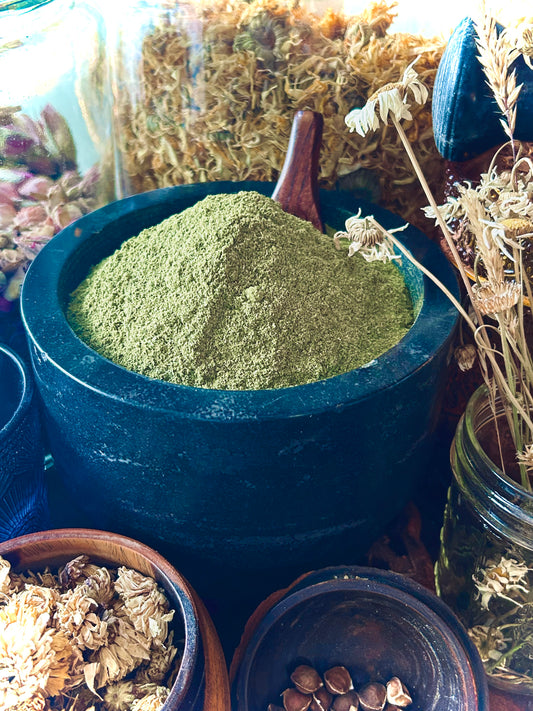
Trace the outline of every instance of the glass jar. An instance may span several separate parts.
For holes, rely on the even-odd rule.
[[[493,463],[492,459],[497,459],[497,441],[486,386],[481,386],[472,396],[458,425],[451,451],[453,477],[445,510],[440,553],[436,566],[436,581],[438,593],[458,615],[478,647],[491,683],[503,690],[533,694],[533,495]],[[505,447],[505,417],[503,404],[496,402],[496,410],[502,442]],[[509,441],[509,457],[504,456],[504,461],[515,462],[514,449]]]
[[[6,312],[17,299],[24,275],[33,257],[54,234],[77,218],[111,199],[113,182],[109,79],[105,55],[105,34],[103,20],[97,11],[86,3],[69,0],[0,0],[0,185],[0,312]]]
[[[321,188],[339,188],[383,205],[416,224],[421,205],[427,204],[394,128],[364,138],[349,131],[343,119],[350,110],[365,103],[372,93],[389,81],[400,81],[407,67],[419,53],[417,68],[430,89],[446,40],[393,31],[394,4],[365,2],[366,8],[350,13],[340,0],[230,0],[136,0],[123,11],[113,4],[117,19],[113,43],[114,131],[117,147],[117,192],[121,196],[172,185],[227,180],[276,181],[283,165],[294,115],[298,110],[307,109],[322,113],[324,121],[319,180]],[[414,121],[410,132],[427,178],[436,187],[443,176],[442,160],[435,149],[431,127],[431,108],[429,104],[413,107]]]

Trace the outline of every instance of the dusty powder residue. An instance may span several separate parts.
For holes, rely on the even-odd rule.
[[[116,252],[95,266],[73,295],[67,314],[74,331],[93,349],[121,366],[151,377],[185,385],[222,389],[268,389],[302,384],[340,374],[369,362],[398,342],[413,324],[413,308],[400,271],[393,264],[367,263],[358,255],[348,258],[345,251],[336,251],[331,238],[318,232],[310,223],[284,212],[277,202],[255,192],[212,195],[125,242]]]

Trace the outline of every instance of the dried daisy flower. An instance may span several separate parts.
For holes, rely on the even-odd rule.
[[[128,614],[123,607],[115,604],[106,621],[108,629],[109,642],[92,653],[89,659],[91,664],[84,668],[86,682],[90,689],[97,689],[105,686],[110,682],[120,681],[142,663],[150,659],[151,641],[140,631],[135,628]]]
[[[167,687],[151,685],[146,685],[145,688],[139,687],[139,691],[143,690],[147,693],[139,698],[134,700],[130,707],[132,711],[160,711],[169,694],[169,690]]]
[[[428,90],[420,81],[417,73],[413,68],[419,58],[417,57],[405,70],[402,78],[399,82],[390,83],[379,89],[371,95],[364,107],[353,109],[345,118],[345,122],[351,131],[355,131],[364,137],[370,131],[376,130],[379,126],[379,119],[386,124],[389,117],[395,125],[403,119],[411,120],[412,116],[408,100],[411,93],[413,101],[419,104],[424,104],[428,97]]]
[[[393,260],[400,260],[401,256],[395,252],[393,243],[388,234],[404,229],[404,227],[386,231],[374,220],[373,216],[361,217],[361,210],[345,222],[346,232],[340,231],[335,233],[333,238],[336,249],[340,249],[340,242],[343,238],[349,240],[348,257],[358,253],[367,261],[380,261],[385,262]]]
[[[131,705],[135,699],[134,686],[134,682],[130,680],[131,681],[121,681],[107,685],[103,699],[108,710],[109,711],[129,711]]]
[[[529,22],[524,22],[515,29],[512,34],[517,49],[522,55],[526,64],[533,70],[533,25]]]
[[[506,281],[502,281],[497,283],[490,283],[486,282],[474,284],[472,288],[474,304],[482,315],[494,316],[501,313],[509,310],[516,305],[521,297],[521,289],[520,285],[513,282]]]
[[[528,471],[533,470],[533,444],[526,445],[522,451],[517,453],[517,459],[521,464],[525,466]]]
[[[137,684],[150,683],[160,684],[165,678],[171,670],[173,662],[176,656],[178,649],[171,644],[172,636],[169,634],[169,640],[166,645],[162,645],[154,649],[147,664],[140,666],[135,676],[135,681]]]
[[[60,630],[64,631],[82,651],[86,649],[95,650],[106,644],[108,639],[108,629],[107,622],[99,617],[95,611],[98,607],[98,603],[88,595],[86,585],[79,585],[74,590],[69,590],[61,596],[57,604],[54,620]]]
[[[154,579],[144,576],[136,571],[121,567],[118,571],[115,587],[136,630],[140,631],[148,638],[157,643],[162,643],[168,635],[168,623],[173,619],[174,611],[169,611],[168,601]]]
[[[478,596],[481,600],[482,609],[488,609],[490,601],[494,598],[504,599],[519,607],[523,602],[510,596],[515,593],[527,595],[529,591],[529,582],[528,578],[529,568],[525,564],[515,559],[502,555],[498,562],[489,562],[484,568],[480,568],[473,576]]]

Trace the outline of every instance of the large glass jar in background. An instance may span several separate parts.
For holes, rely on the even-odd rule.
[[[503,407],[497,403],[497,414],[505,462],[510,462],[509,477],[492,461],[499,461],[498,444],[486,387],[482,385],[470,399],[464,415],[458,425],[451,451],[453,477],[443,523],[440,555],[436,565],[436,580],[438,593],[460,618],[478,647],[491,683],[503,690],[533,694],[533,495],[515,481],[512,470],[516,463],[513,444],[505,438],[505,416]]]
[[[0,311],[7,312],[17,300],[24,275],[32,259],[47,241],[63,227],[112,198],[113,186],[110,98],[105,52],[104,26],[99,14],[85,3],[72,0],[30,0],[20,1],[0,0]]]
[[[113,60],[118,192],[121,196],[172,185],[225,180],[277,181],[286,154],[292,121],[297,110],[310,109],[324,114],[324,128],[320,162],[320,187],[349,190],[381,204],[416,224],[420,206],[426,204],[394,128],[364,138],[348,130],[343,119],[352,108],[363,105],[371,94],[389,81],[400,81],[406,68],[419,55],[417,70],[431,89],[445,39],[392,31],[395,2],[368,2],[365,9],[355,14],[344,13],[341,0],[231,0],[135,0],[119,11],[121,4],[112,4],[117,18]],[[414,121],[408,130],[429,181],[440,186],[443,163],[434,146],[430,103],[413,107]]]

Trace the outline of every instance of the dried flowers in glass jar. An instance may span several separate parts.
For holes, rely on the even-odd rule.
[[[28,711],[70,711],[81,708],[97,711],[158,711],[163,705],[180,665],[179,642],[175,643],[172,625],[174,614],[163,591],[153,579],[125,566],[113,569],[91,563],[87,555],[80,555],[53,573],[48,569],[40,573],[15,573],[7,560],[0,558],[0,705],[2,709],[24,709]]]
[[[416,170],[430,203],[425,215],[436,220],[469,297],[469,309],[450,297],[471,330],[485,385],[473,395],[458,426],[451,452],[453,479],[445,514],[440,555],[436,569],[438,592],[460,617],[479,649],[491,681],[499,686],[529,693],[533,690],[533,613],[532,598],[533,542],[532,499],[533,445],[533,360],[530,348],[532,289],[528,260],[533,234],[532,207],[533,161],[514,137],[518,98],[523,87],[517,85],[514,64],[526,48],[515,43],[513,30],[499,29],[492,18],[485,16],[475,23],[479,58],[502,119],[502,124],[509,141],[505,148],[509,158],[501,164],[498,152],[488,171],[475,186],[470,183],[455,186],[455,194],[438,207],[411,147],[403,122],[411,122],[413,103],[424,103],[428,92],[412,64],[395,83],[390,83],[374,94],[363,108],[355,108],[345,119],[350,128],[365,136],[387,121],[394,125]],[[394,245],[409,258],[392,232],[384,230],[373,218],[355,216],[346,221],[346,231],[336,235],[339,247],[345,237],[350,242],[349,253],[360,252],[366,259],[387,259]],[[474,257],[470,265],[465,265],[458,252],[453,229],[469,233]],[[422,265],[418,265],[427,275],[442,286]],[[461,364],[472,363],[471,353]]]
[[[108,73],[105,61],[105,34],[101,17],[84,3],[71,0],[35,0],[28,2],[0,1],[0,178],[0,311],[7,311],[18,296],[25,272],[34,256],[53,235],[79,217],[112,198],[112,183],[109,92],[107,88]]]
[[[354,105],[362,105],[383,80],[394,79],[420,53],[419,70],[428,86],[432,85],[445,40],[389,31],[395,15],[393,2],[369,2],[368,9],[357,15],[346,15],[330,8],[318,15],[304,3],[270,0],[196,1],[154,0],[134,3],[119,17],[114,58],[115,135],[118,151],[118,190],[121,196],[178,184],[227,180],[276,180],[282,168],[294,113],[307,108],[325,116],[319,178],[321,187],[354,191],[375,202],[384,187],[381,204],[415,223],[422,196],[410,163],[405,159],[398,136],[385,128],[382,141],[350,134],[345,131],[344,116]],[[415,108],[410,134],[429,179],[439,181],[443,163],[435,148],[431,125],[431,110],[428,105]]]

